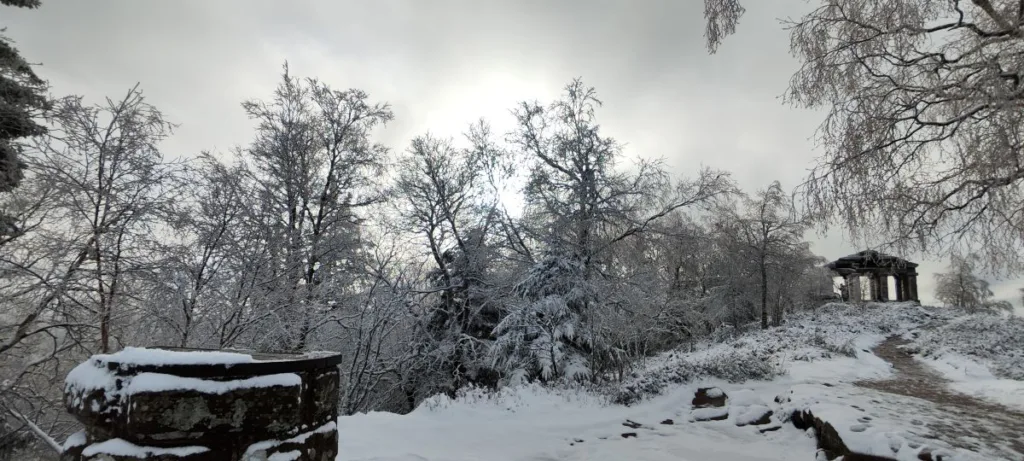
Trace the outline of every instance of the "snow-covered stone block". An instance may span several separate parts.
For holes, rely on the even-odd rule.
[[[335,420],[337,414],[340,356],[320,354],[308,355],[254,355],[231,352],[162,350],[130,348],[117,354],[97,355],[75,368],[65,380],[65,405],[69,412],[86,425],[86,431],[68,439],[62,459],[68,461],[182,460],[186,461],[267,459],[332,460],[337,450]]]

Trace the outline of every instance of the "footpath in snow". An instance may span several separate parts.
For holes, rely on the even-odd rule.
[[[908,407],[918,416],[910,420],[910,425],[904,432],[915,435],[920,439],[930,438],[940,440],[952,446],[993,457],[1024,458],[1024,412],[1021,408],[1024,399],[1011,400],[1024,386],[1024,382],[992,378],[990,373],[978,374],[979,380],[963,380],[966,389],[977,389],[976,383],[995,380],[1003,385],[995,387],[1007,392],[992,392],[992,388],[982,386],[976,394],[990,398],[978,397],[961,392],[945,378],[926,364],[917,360],[903,348],[909,341],[893,336],[877,347],[873,353],[893,364],[894,372],[888,379],[857,382],[858,386],[883,392],[888,395],[879,396],[883,401],[871,406],[881,411],[901,412],[901,419],[906,419]]]
[[[1024,405],[1019,393],[1024,382],[1005,377],[1015,364],[1004,360],[1014,352],[981,353],[952,341],[922,334],[910,349],[929,352],[920,360],[892,356],[890,337],[916,338],[919,329],[961,320],[962,313],[893,304],[867,307],[835,305],[790,321],[787,326],[705,346],[692,353],[677,352],[658,357],[611,397],[594,393],[529,386],[503,390],[498,393],[469,392],[454,400],[441,396],[430,399],[410,414],[371,413],[338,418],[340,461],[581,460],[708,460],[735,461],[816,459],[817,443],[811,430],[797,429],[788,418],[794,412],[806,412],[829,422],[851,451],[900,460],[919,460],[924,453],[936,460],[1024,460],[1024,454],[1011,435],[1024,433],[1002,416],[985,419],[997,407],[1004,417],[1015,418],[1014,405]],[[914,390],[914,382],[907,379],[907,363],[917,364],[916,379],[924,379],[935,393],[952,385],[974,390],[969,397],[951,389],[943,398],[970,398],[958,407],[901,392],[883,383],[899,382]],[[728,395],[726,407],[691,409],[695,390],[716,387]],[[978,369],[951,382],[940,379],[940,369],[924,368],[930,364],[958,363],[969,356]],[[734,361],[741,368],[760,361],[767,365],[754,371],[761,379],[743,381],[743,371],[727,368]],[[769,424],[745,424],[767,413],[771,411]],[[627,395],[630,406],[609,403],[622,400]],[[980,369],[999,370],[1000,378]]]

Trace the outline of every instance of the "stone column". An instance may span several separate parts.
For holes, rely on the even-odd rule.
[[[872,273],[868,276],[870,292],[869,296],[871,301],[877,301],[880,299],[879,292],[879,280],[877,274]]]
[[[126,461],[149,460],[201,461],[252,461],[274,459],[305,461],[334,461],[338,448],[336,423],[339,395],[339,355],[268,354],[261,356],[231,352],[131,348],[116,354],[94,356],[71,371],[66,379],[64,399],[67,410],[85,425],[85,430],[68,437],[60,461]]]
[[[910,301],[919,302],[918,292],[917,285],[917,273],[908,276],[908,300]]]
[[[904,291],[905,285],[903,277],[905,277],[901,274],[895,274],[894,277],[895,289],[896,297],[896,301],[905,301]]]
[[[850,301],[855,303],[863,301],[863,297],[861,289],[860,278],[859,274],[854,274],[847,276],[847,283],[848,289],[850,296]]]
[[[879,301],[883,302],[887,302],[889,299],[889,295],[888,291],[889,287],[888,279],[888,275],[878,275],[879,295]]]

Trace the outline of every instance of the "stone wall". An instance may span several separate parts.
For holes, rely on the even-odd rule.
[[[167,359],[149,360],[156,363],[135,363],[120,361],[116,355],[95,356],[72,371],[66,380],[65,401],[67,410],[87,427],[67,440],[62,461],[127,461],[131,460],[228,461],[279,459],[333,461],[337,453],[337,436],[335,419],[337,414],[339,377],[337,356],[315,357],[297,356],[286,359],[242,361],[238,363],[203,363],[200,353],[192,352],[177,356],[182,363],[167,363]]]

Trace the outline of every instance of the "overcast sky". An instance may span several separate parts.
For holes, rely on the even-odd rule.
[[[361,88],[375,100],[391,102],[397,119],[378,133],[378,141],[401,151],[413,137],[428,131],[441,136],[458,136],[470,122],[484,116],[498,129],[509,128],[509,109],[522,100],[551,101],[574,76],[595,87],[606,104],[598,117],[608,134],[626,144],[626,155],[662,158],[678,176],[692,175],[701,165],[728,169],[744,190],[753,191],[777,179],[788,189],[802,181],[818,153],[810,139],[823,114],[784,106],[779,99],[798,63],[788,54],[788,36],[776,19],[797,16],[810,7],[804,0],[746,1],[748,12],[736,33],[713,56],[704,51],[702,1],[681,0],[471,0],[277,1],[239,0],[109,1],[45,0],[37,11],[4,7],[0,22],[28,60],[42,64],[36,71],[51,83],[54,95],[80,94],[91,100],[121,96],[138,81],[149,101],[180,127],[166,146],[167,155],[192,156],[204,149],[225,152],[250,140],[252,127],[239,106],[244,99],[269,98],[286,59],[294,75],[316,77],[337,88]],[[933,302],[933,272],[945,270],[944,259],[909,255],[920,264],[919,290],[924,303]],[[832,259],[860,250],[834,231],[827,236],[811,235],[817,253]],[[992,281],[997,297],[1020,304],[1017,293],[1024,281]]]

